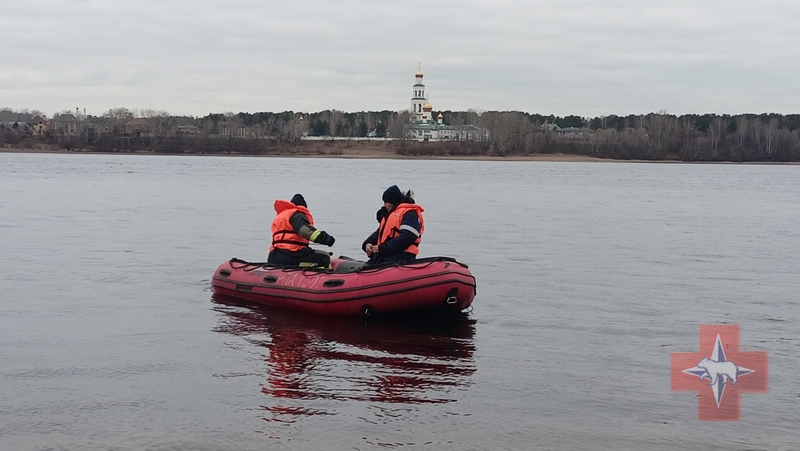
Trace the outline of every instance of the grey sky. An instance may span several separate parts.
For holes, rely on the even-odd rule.
[[[49,114],[78,107],[99,115],[112,108],[165,110],[169,113],[202,116],[211,112],[238,111],[400,110],[409,108],[417,62],[421,62],[429,101],[436,110],[517,110],[543,114],[595,116],[609,114],[635,114],[663,110],[673,113],[800,113],[800,0],[668,0],[454,1],[309,0],[157,1],[33,0],[13,6],[6,0],[0,17],[0,107],[36,109]]]

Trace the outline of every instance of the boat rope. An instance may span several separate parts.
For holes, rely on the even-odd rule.
[[[398,262],[383,263],[372,265],[366,265],[355,270],[356,273],[371,273],[380,271],[391,268],[406,269],[411,270],[425,268],[436,262],[442,262],[440,261],[455,263],[467,269],[468,265],[462,263],[451,257],[437,256],[439,257],[428,257],[420,259],[402,261]],[[291,272],[296,271],[318,273],[329,273],[333,272],[330,268],[312,267],[303,267],[282,265],[265,262],[250,262],[233,257],[229,262],[233,269],[241,269],[246,272],[248,272],[258,269],[274,270],[279,269],[285,272]]]
[[[321,273],[330,272],[330,270],[326,268],[314,267],[302,267],[276,264],[264,262],[250,262],[233,257],[229,262],[233,269],[241,269],[246,272],[249,272],[258,269],[265,269],[272,270],[279,269],[285,272],[298,271],[304,272],[309,271],[316,273]]]
[[[389,268],[408,269],[420,269],[431,265],[436,262],[442,261],[455,263],[465,268],[469,267],[451,257],[440,257],[430,257],[419,259],[396,262],[384,263],[373,265],[367,265],[354,271],[360,273],[370,273],[375,272]]]

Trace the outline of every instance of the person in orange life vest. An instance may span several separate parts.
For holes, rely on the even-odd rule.
[[[416,259],[419,252],[418,248],[424,229],[423,208],[415,203],[412,191],[403,192],[395,185],[391,185],[383,194],[384,206],[378,211],[377,216],[379,227],[362,243],[362,248],[369,258],[368,264],[372,264],[396,262]]]
[[[313,218],[309,211],[305,200],[301,194],[295,194],[290,201],[282,200],[275,200],[274,207],[277,214],[271,225],[272,241],[267,262],[280,265],[311,267],[329,267],[331,258],[327,252],[314,250],[309,247],[309,241],[329,246],[333,246],[335,239],[331,235],[314,227]]]

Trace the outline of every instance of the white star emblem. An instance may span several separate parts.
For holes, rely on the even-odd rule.
[[[719,407],[721,402],[725,386],[729,380],[732,385],[736,383],[739,377],[756,372],[753,370],[737,366],[732,362],[727,360],[725,356],[722,343],[718,333],[712,354],[710,359],[703,358],[695,367],[683,370],[683,373],[690,374],[699,377],[701,380],[708,379],[716,401],[717,407]]]

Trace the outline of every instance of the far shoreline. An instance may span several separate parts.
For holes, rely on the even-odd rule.
[[[255,153],[234,153],[188,152],[172,153],[145,151],[129,151],[107,152],[78,149],[73,150],[46,148],[22,148],[0,147],[0,153],[106,155],[183,156],[238,157],[309,158],[357,159],[429,160],[478,161],[507,161],[605,163],[672,163],[697,164],[798,165],[800,162],[784,162],[762,161],[747,162],[725,161],[693,161],[671,160],[613,159],[561,153],[499,156],[495,155],[399,155],[393,149],[337,148],[335,152],[284,152],[259,154]]]

